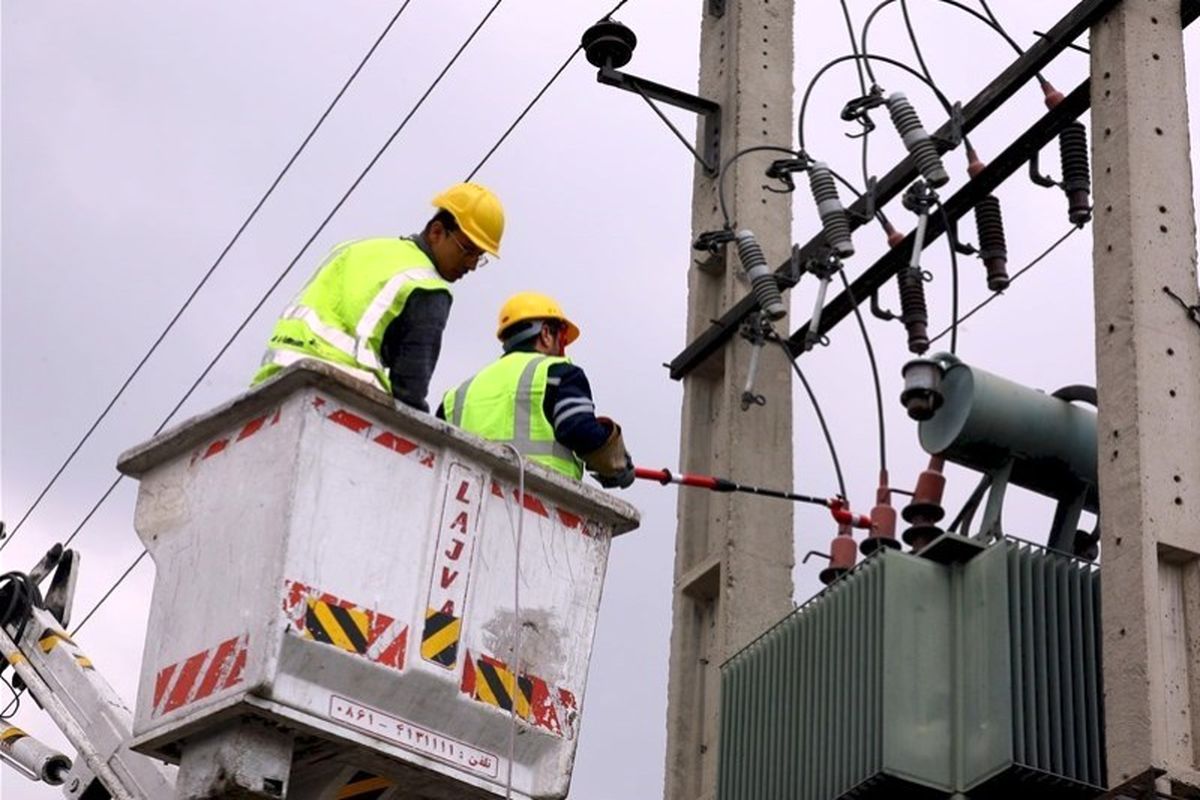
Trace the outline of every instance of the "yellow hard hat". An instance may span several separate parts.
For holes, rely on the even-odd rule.
[[[501,339],[501,334],[512,325],[529,320],[552,319],[562,322],[566,327],[566,344],[570,344],[580,336],[580,329],[567,318],[556,301],[547,295],[534,292],[521,292],[509,298],[501,307],[498,320],[497,337]]]
[[[476,183],[459,183],[448,188],[433,198],[432,205],[453,214],[460,228],[476,246],[494,256],[499,257],[499,249],[505,223],[503,207],[498,197],[488,189]]]

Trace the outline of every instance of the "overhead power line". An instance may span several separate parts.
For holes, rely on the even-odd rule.
[[[0,544],[0,551],[9,543],[103,421],[203,288],[289,171],[386,37],[412,0],[405,0],[381,32],[316,122],[220,253],[118,389],[14,526],[7,540]]]
[[[503,0],[498,0],[489,11],[396,130],[319,228],[271,287],[246,319],[156,431],[155,435],[162,430],[223,354],[298,260],[393,140],[500,4]],[[525,108],[467,177],[469,181],[488,160],[563,72],[582,48],[580,44],[571,54]],[[72,632],[76,634],[111,596],[149,552],[144,549],[115,581]],[[64,544],[69,545],[117,487],[124,476],[118,476],[66,540]],[[622,0],[601,19],[608,19],[631,0]]]
[[[566,59],[559,67],[491,147],[477,165],[470,172],[464,180],[471,181],[479,171],[557,80],[582,50],[583,46],[579,44],[574,48]],[[625,5],[630,0],[621,0],[618,4],[600,19],[608,19]]]
[[[1072,226],[1070,229],[1028,264],[1013,274],[1010,279],[1009,287],[1024,274],[1043,261],[1068,239],[1082,228],[1082,226]],[[931,345],[944,337],[993,301],[1002,296],[1004,292],[994,292],[964,315],[956,319],[951,325],[930,340]]]
[[[496,0],[441,71],[343,195],[294,257],[265,292],[155,431],[155,436],[165,428],[195,391],[302,257],[308,249],[392,144],[418,110],[467,48],[504,0]],[[82,626],[114,592],[148,553],[144,548],[139,555],[95,605],[76,629]],[[69,544],[108,498],[123,479],[123,475],[117,477],[64,543]]]
[[[451,59],[381,147],[290,262],[271,284],[170,412],[155,430],[153,436],[161,433],[216,365],[282,282],[376,164],[488,20],[504,0],[497,0],[459,48]],[[87,514],[84,519],[67,540],[68,544],[107,499],[124,476],[119,476]]]

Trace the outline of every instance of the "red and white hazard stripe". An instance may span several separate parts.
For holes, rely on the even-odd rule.
[[[583,518],[563,508],[554,506],[533,494],[526,492],[522,504],[525,510],[547,519],[551,519],[551,507],[558,521],[565,527],[572,530],[578,530],[581,534],[590,538],[596,538],[600,533],[602,529],[598,524]],[[491,484],[491,492],[493,496],[502,498],[506,497],[504,489],[498,481],[493,480]],[[516,500],[521,500],[519,490],[515,487],[509,486],[508,493]]]
[[[161,669],[156,676],[152,716],[162,716],[242,682],[248,647],[248,634],[242,634]]]
[[[312,400],[313,408],[326,420],[337,424],[379,446],[402,456],[414,458],[423,466],[433,468],[436,462],[436,454],[431,450],[393,431],[387,429],[358,414],[318,396]]]
[[[219,438],[193,452],[190,463],[194,465],[199,461],[204,461],[223,452],[233,445],[241,442],[253,436],[265,428],[275,426],[280,421],[281,409],[277,408],[272,411],[249,421],[235,434]]]

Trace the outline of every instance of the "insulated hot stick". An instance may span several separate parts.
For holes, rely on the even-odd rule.
[[[873,525],[870,517],[853,513],[843,498],[823,498],[778,490],[745,485],[719,477],[690,473],[673,474],[670,470],[641,467],[635,467],[635,476],[639,479],[654,481],[664,485],[672,484],[706,489],[717,492],[740,492],[822,506],[830,509],[832,516],[838,524],[860,529],[870,529]]]

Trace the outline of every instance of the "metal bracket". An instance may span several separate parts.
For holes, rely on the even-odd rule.
[[[1062,184],[1051,177],[1040,173],[1039,158],[1039,152],[1035,151],[1029,161],[1029,176],[1031,181],[1037,185],[1046,188],[1053,188],[1058,187]]]
[[[869,115],[869,111],[884,105],[883,91],[881,87],[874,85],[868,94],[848,101],[843,108],[840,114],[841,119],[848,122],[858,122],[863,129],[857,133],[848,133],[844,136],[852,139],[861,138],[873,132],[877,127]]]
[[[721,106],[717,102],[633,75],[621,71],[610,66],[604,66],[599,69],[597,77],[598,82],[640,95],[656,112],[660,117],[693,154],[709,176],[715,176],[718,172],[720,156],[720,138]],[[652,101],[658,101],[695,113],[704,119],[701,150],[697,151],[682,134],[662,113]]]

